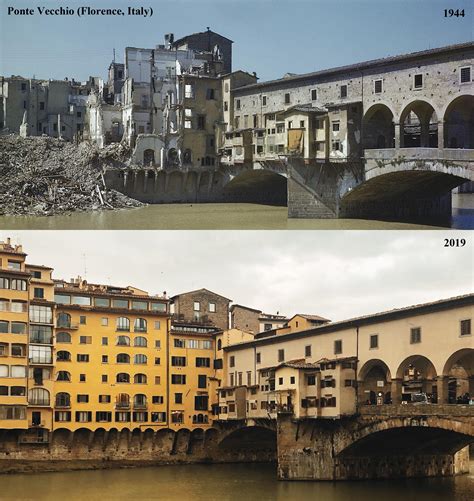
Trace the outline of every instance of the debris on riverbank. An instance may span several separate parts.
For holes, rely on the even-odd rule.
[[[138,207],[146,205],[114,190],[106,189],[103,174],[105,166],[123,166],[129,153],[126,147],[120,144],[115,144],[100,150],[94,144],[83,142],[77,145],[57,138],[47,137],[31,137],[23,138],[18,135],[11,134],[0,136],[0,215],[52,215],[80,211],[105,210]]]

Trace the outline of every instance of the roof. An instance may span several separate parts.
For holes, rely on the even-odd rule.
[[[240,308],[258,313],[262,313],[262,311],[257,309],[251,308],[243,305],[237,304],[232,304],[234,305],[230,306],[230,311],[232,311],[236,308]]]
[[[231,42],[231,43],[235,43],[230,39],[213,31],[209,29],[208,30],[201,32],[197,32],[183,37],[174,41],[172,44],[174,46],[178,45],[183,42],[189,39],[190,38],[200,35],[211,34],[216,35],[221,38],[225,39]]]
[[[360,71],[404,61],[423,58],[465,50],[474,49],[474,42],[473,41],[431,49],[371,60],[343,66],[306,73],[293,76],[289,76],[281,78],[240,87],[234,90],[246,90],[268,86],[277,86],[281,84],[320,77],[330,76],[341,73],[346,73],[354,71]]]
[[[336,332],[343,329],[359,327],[365,325],[369,325],[380,322],[390,321],[395,319],[404,318],[414,315],[419,315],[443,310],[455,307],[460,307],[468,305],[474,305],[474,293],[471,293],[426,303],[418,304],[363,316],[355,317],[345,320],[327,323],[307,330],[257,339],[236,344],[222,348],[226,351],[230,351],[242,349],[259,345],[279,343],[281,341],[303,338],[332,332]]]
[[[173,300],[178,297],[199,292],[206,292],[211,294],[215,296],[218,296],[230,302],[232,301],[232,300],[228,298],[209,290],[205,288],[201,288],[203,289],[199,289],[187,292],[182,292],[184,293],[174,295],[169,299]]]
[[[312,321],[321,321],[330,322],[330,319],[325,318],[317,315],[306,314],[302,314],[298,313],[294,315],[288,320],[292,320],[294,318],[298,316],[306,319]]]

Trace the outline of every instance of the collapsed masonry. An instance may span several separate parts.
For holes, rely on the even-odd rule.
[[[17,215],[51,215],[76,211],[81,211],[138,207],[143,204],[116,191],[107,189],[104,182],[103,173],[106,168],[112,166],[119,167],[125,164],[128,154],[127,148],[120,144],[115,144],[99,150],[95,145],[85,142],[78,145],[51,137],[29,137],[25,138],[11,134],[0,136],[0,214]]]

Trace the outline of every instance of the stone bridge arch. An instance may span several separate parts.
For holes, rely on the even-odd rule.
[[[271,451],[276,451],[277,443],[277,435],[275,425],[271,424],[257,424],[249,426],[243,425],[236,428],[222,431],[218,442],[218,447],[228,451],[235,451],[237,452],[253,450],[258,451],[266,450]]]
[[[230,174],[228,180],[223,189],[223,197],[225,201],[232,202],[259,203],[283,206],[287,206],[287,176],[286,172],[278,172],[264,168],[256,169],[251,168],[238,172],[237,175]]]
[[[343,434],[342,439],[335,445],[335,456],[351,456],[386,455],[443,454],[453,454],[474,442],[474,423],[471,416],[466,417],[427,415],[416,415],[414,416],[401,416],[381,418],[371,421],[359,420],[354,430],[349,434]]]

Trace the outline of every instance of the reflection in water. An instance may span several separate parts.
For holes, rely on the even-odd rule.
[[[0,229],[47,229],[52,230],[75,229],[98,229],[125,230],[139,229],[143,230],[164,229],[195,230],[230,229],[257,229],[280,230],[284,229],[305,230],[345,230],[396,229],[436,229],[436,226],[366,220],[346,219],[317,220],[313,219],[288,219],[286,207],[242,203],[230,204],[211,204],[169,204],[151,205],[136,209],[77,213],[66,215],[46,217],[22,216],[0,216]],[[474,195],[453,196],[454,206],[452,227],[462,229],[474,229]]]
[[[369,501],[379,499],[386,501],[472,501],[474,490],[474,474],[464,475],[452,478],[342,482],[281,482],[276,479],[275,466],[264,464],[234,464],[230,465],[204,465],[170,466],[117,470],[80,471],[61,473],[22,474],[0,476],[0,499],[5,500],[32,499],[62,500],[159,499],[168,501],[199,500],[205,501],[222,500],[282,500],[286,501],[310,499],[325,501]]]

